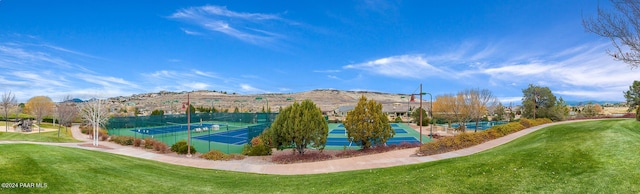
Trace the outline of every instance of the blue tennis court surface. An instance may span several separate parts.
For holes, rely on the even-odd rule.
[[[243,128],[243,129],[234,130],[230,131],[226,131],[212,134],[193,137],[193,138],[206,141],[212,141],[222,143],[237,145],[242,145],[247,143],[248,134],[248,130],[247,128]]]
[[[328,134],[344,134],[346,133],[346,129],[334,129]],[[394,129],[397,135],[398,134],[402,134],[409,133],[403,129],[399,128],[394,128]]]
[[[415,144],[419,144],[421,142],[414,137],[394,137],[389,139],[388,139],[386,143],[388,145],[397,145],[403,143]],[[348,140],[347,138],[337,138],[329,137],[328,139],[327,137],[327,142],[326,146],[351,146],[359,146],[359,143],[355,143],[355,141],[352,145]]]
[[[185,131],[189,128],[187,125],[175,125],[171,126],[168,126],[149,128],[136,129],[130,130],[136,133],[150,135],[162,134],[169,133]],[[209,129],[214,125],[212,124],[205,124],[199,125],[192,125],[190,126],[191,130],[193,130],[202,131],[204,127],[205,128]],[[199,128],[202,130],[197,130]]]
[[[394,128],[399,127],[399,125],[395,123],[392,123],[390,124],[391,126],[392,127]],[[342,124],[338,125],[338,128],[344,128],[344,126],[345,125]]]

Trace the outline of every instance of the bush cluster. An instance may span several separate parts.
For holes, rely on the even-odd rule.
[[[218,150],[213,150],[199,156],[201,158],[209,160],[222,160],[226,161],[231,160],[240,160],[244,159],[244,156],[243,155],[235,154],[226,154]]]
[[[396,150],[409,148],[413,148],[420,147],[420,143],[416,143],[412,144],[413,143],[402,142],[404,143],[394,145],[380,146],[378,146],[366,149],[356,150],[345,150],[335,155],[336,157],[341,158],[346,158],[359,156],[364,155],[380,153]]]
[[[527,128],[553,122],[550,119],[546,118],[532,120],[528,119],[522,119],[517,122],[513,122],[501,125],[498,125],[484,131],[475,133],[463,133],[450,137],[444,137],[440,138],[436,141],[423,144],[417,152],[418,155],[430,155],[443,153],[466,148],[486,142]]]
[[[301,162],[308,162],[319,161],[328,160],[332,158],[334,158],[330,155],[325,153],[319,152],[309,152],[311,153],[299,154],[287,154],[272,156],[272,162],[281,164],[285,164]]]
[[[133,137],[127,136],[112,136],[110,140],[118,144],[123,145],[133,145],[134,139]]]
[[[195,154],[196,153],[196,149],[192,146],[190,146],[190,149],[186,141],[187,140],[181,140],[172,145],[170,150],[179,154],[187,154],[189,150],[191,154]]]
[[[133,146],[136,147],[140,147],[142,144],[142,139],[138,138],[136,138],[135,140],[134,138]]]
[[[243,155],[254,156],[260,156],[271,155],[272,153],[272,148],[265,144],[263,140],[262,140],[260,136],[256,137],[255,137],[251,140],[251,144],[246,144],[242,152]]]

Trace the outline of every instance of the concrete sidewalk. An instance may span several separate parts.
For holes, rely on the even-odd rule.
[[[384,153],[348,158],[305,163],[287,164],[276,164],[263,161],[259,162],[255,160],[223,161],[213,161],[196,158],[188,158],[181,156],[154,153],[149,151],[131,146],[123,146],[110,142],[99,142],[99,144],[110,148],[109,149],[92,147],[80,146],[91,142],[88,135],[81,134],[80,130],[78,126],[72,126],[73,137],[84,142],[82,143],[50,143],[15,141],[0,141],[0,144],[5,143],[26,143],[72,147],[98,151],[146,159],[172,164],[199,168],[225,170],[232,171],[265,174],[293,175],[302,174],[316,174],[389,167],[427,162],[470,155],[476,153],[487,150],[506,143],[537,130],[548,126],[580,121],[564,121],[542,125],[525,129],[521,131],[478,145],[468,148],[441,154],[420,157],[412,156],[416,153],[416,148],[392,151]]]

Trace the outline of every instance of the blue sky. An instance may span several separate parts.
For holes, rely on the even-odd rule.
[[[608,40],[586,32],[581,25],[582,16],[594,16],[598,5],[610,8],[609,1],[586,0],[570,1],[545,0],[481,1],[424,1],[414,0],[394,1],[372,0],[350,1],[58,1],[0,0],[0,85],[3,91],[13,91],[21,103],[36,95],[47,95],[57,102],[67,95],[80,98],[126,96],[139,93],[166,91],[216,90],[245,94],[268,93],[292,93],[318,89],[363,90],[405,94],[415,92],[421,82],[425,91],[435,96],[473,88],[488,89],[505,103],[521,101],[522,90],[531,84],[549,87],[555,95],[568,100],[624,100],[622,93],[635,80],[640,79],[639,70],[612,59],[605,52],[612,47]]]

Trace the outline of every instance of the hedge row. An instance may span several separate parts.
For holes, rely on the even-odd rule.
[[[438,154],[466,148],[486,142],[527,128],[553,122],[550,119],[544,118],[542,119],[537,119],[533,120],[527,119],[522,119],[518,122],[513,122],[501,125],[498,125],[483,131],[475,133],[462,133],[455,136],[443,137],[436,141],[423,144],[418,150],[416,154],[423,156]]]

